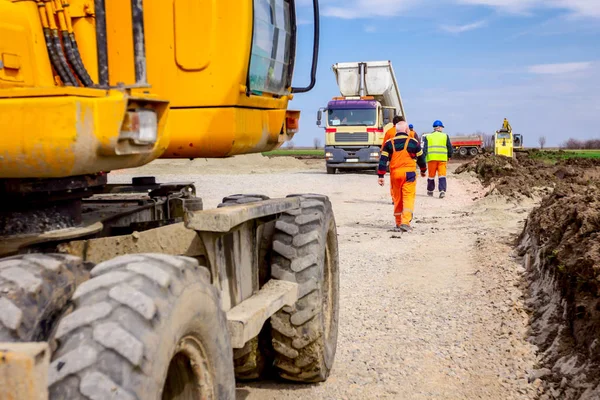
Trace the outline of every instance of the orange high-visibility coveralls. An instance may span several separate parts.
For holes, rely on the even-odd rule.
[[[415,138],[415,132],[410,130],[407,123],[405,121],[401,121],[400,123],[387,130],[385,134],[381,149],[381,152],[383,152],[384,147],[387,142],[395,137],[399,133],[406,133],[410,138]],[[390,175],[390,194],[395,205],[393,186],[392,182],[391,173]],[[398,131],[398,127],[401,123],[400,129],[406,129],[403,131]]]
[[[418,142],[414,139],[409,137],[407,133],[402,132],[397,134],[394,138],[387,141],[384,145],[379,165],[378,172],[379,177],[383,178],[386,172],[388,159],[390,163],[390,172],[394,203],[394,214],[396,226],[405,225],[410,225],[413,216],[416,191],[416,166],[418,165],[423,174],[427,168],[423,152]]]

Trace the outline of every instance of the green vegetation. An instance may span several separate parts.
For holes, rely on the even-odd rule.
[[[302,157],[300,156],[309,157],[324,157],[324,149],[278,149],[273,151],[262,153],[265,156],[283,156]]]
[[[556,161],[564,159],[575,158],[591,158],[600,159],[600,150],[570,150],[548,151],[542,150],[544,151],[531,151],[529,154],[531,158],[552,161]]]

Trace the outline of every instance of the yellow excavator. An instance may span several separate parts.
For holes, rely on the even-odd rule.
[[[292,88],[298,35],[295,0],[128,0],[0,0],[0,360],[0,399],[34,399],[235,399],[235,379],[258,379],[274,373],[286,380],[309,383],[326,381],[334,362],[337,339],[339,271],[336,226],[329,198],[315,194],[293,195],[278,200],[255,194],[236,194],[226,197],[217,209],[204,210],[193,182],[157,182],[154,177],[137,177],[129,184],[108,184],[109,171],[139,167],[158,158],[224,157],[271,150],[282,145],[298,131],[300,113],[287,108],[294,94],[308,91],[314,87],[318,54],[319,0],[312,0],[314,40],[309,86]]]
[[[494,139],[494,154],[509,157],[515,157],[514,152],[517,152],[523,149],[523,136],[520,134],[514,134],[511,125],[505,117],[501,129],[495,132]]]

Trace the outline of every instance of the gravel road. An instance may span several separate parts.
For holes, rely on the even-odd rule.
[[[326,175],[321,161],[273,160],[255,156],[223,161],[158,161],[134,172],[135,175],[155,173],[159,181],[194,181],[206,208],[214,208],[225,195],[237,193],[262,193],[276,198],[291,193],[314,192],[331,196],[339,232],[341,279],[339,342],[334,370],[328,382],[317,385],[294,385],[277,382],[239,384],[237,392],[237,400],[300,399],[533,399],[541,390],[534,368],[536,364],[535,348],[526,341],[529,317],[523,310],[522,288],[524,271],[512,254],[512,241],[533,204],[515,204],[494,196],[482,197],[483,189],[472,176],[449,176],[449,192],[444,200],[426,197],[426,180],[419,179],[413,233],[400,235],[388,231],[393,225],[392,206],[387,185],[383,188],[377,186],[375,175],[365,173]],[[132,171],[118,171],[110,176],[113,182],[127,182]]]

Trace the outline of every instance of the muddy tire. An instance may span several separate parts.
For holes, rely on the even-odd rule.
[[[312,383],[325,381],[328,377],[334,361],[337,342],[338,320],[339,278],[337,235],[335,222],[330,202],[327,197],[318,195],[294,195],[301,197],[301,208],[286,213],[276,222],[273,246],[271,274],[274,279],[297,282],[299,286],[299,299],[294,307],[285,307],[273,316],[271,320],[275,365],[281,378],[292,381]]]
[[[45,341],[49,340],[57,321],[74,292],[78,283],[84,281],[87,277],[88,273],[83,266],[80,258],[68,255],[54,254],[26,254],[0,259],[0,342],[24,342]]]
[[[465,147],[461,147],[459,150],[459,155],[463,157],[467,156],[468,154],[468,149]]]
[[[226,317],[220,307],[220,300],[216,290],[210,283],[210,273],[206,268],[200,267],[195,259],[157,254],[136,254],[119,257],[97,265],[91,272],[92,278],[80,286],[73,295],[74,311],[60,321],[56,334],[59,346],[53,357],[49,372],[50,399],[125,399],[129,400],[190,399],[235,399],[235,386],[230,339],[227,330]]]
[[[469,154],[474,157],[478,155],[479,153],[478,149],[476,148],[470,148],[469,150]]]

